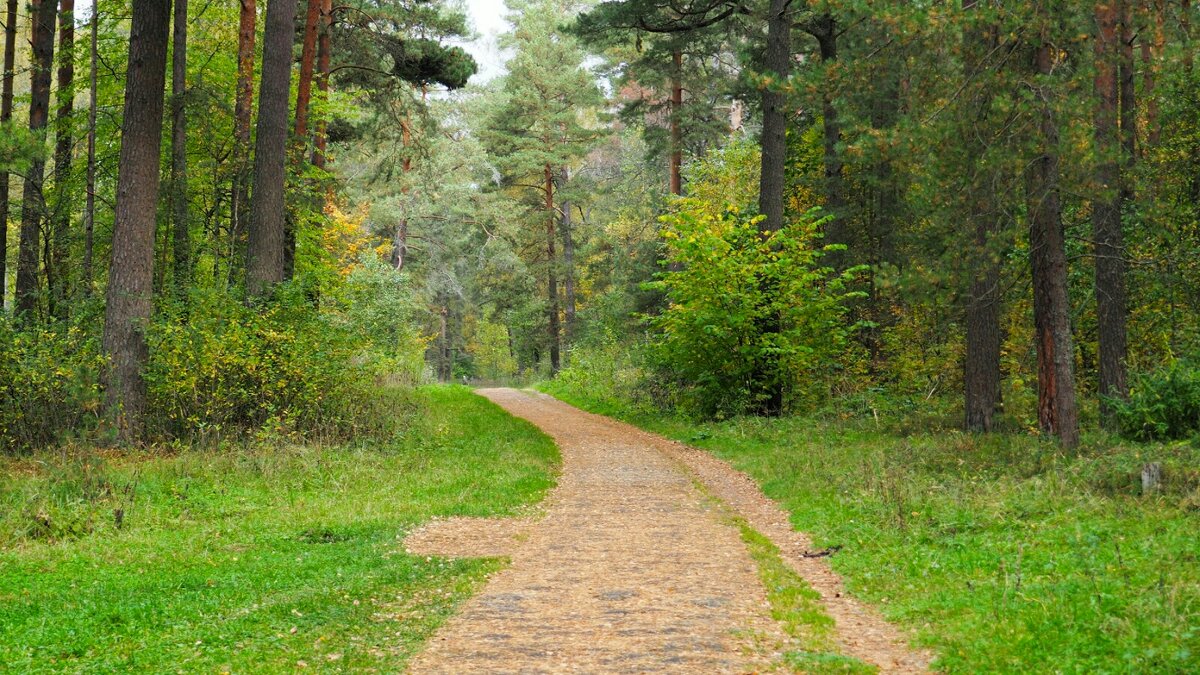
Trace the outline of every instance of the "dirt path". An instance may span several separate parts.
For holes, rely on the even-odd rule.
[[[764,669],[790,642],[770,615],[764,591],[738,533],[693,485],[695,478],[769,537],[787,536],[791,529],[762,507],[772,505],[740,474],[708,456],[694,456],[681,446],[606,418],[585,413],[547,396],[495,388],[479,392],[513,414],[533,422],[556,440],[563,455],[562,477],[546,503],[544,519],[497,522],[443,521],[412,534],[406,544],[413,552],[468,555],[510,554],[512,562],[440,630],[409,670],[418,673],[581,672],[750,672]],[[892,672],[919,672],[926,661],[903,648],[893,630],[869,612],[854,606],[855,613],[831,614],[866,640],[838,638],[844,650]],[[803,560],[794,549],[806,541],[795,537],[777,543],[788,557]]]

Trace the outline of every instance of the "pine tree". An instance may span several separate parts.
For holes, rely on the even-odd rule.
[[[171,4],[155,0],[133,0],[129,47],[129,70],[126,78],[125,99],[109,280],[106,297],[103,349],[109,360],[106,381],[106,402],[109,416],[123,442],[137,441],[143,429],[146,393],[142,372],[149,356],[145,334],[152,310],[155,223],[159,184],[159,162],[161,149],[167,56],[171,15]]]

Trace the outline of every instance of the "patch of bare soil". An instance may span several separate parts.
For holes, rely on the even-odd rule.
[[[455,517],[433,520],[410,532],[404,539],[404,547],[410,554],[427,556],[432,555],[450,557],[509,557],[527,537],[528,531],[536,521],[530,518],[485,518]]]
[[[792,531],[785,514],[742,474],[710,456],[604,417],[585,413],[545,395],[493,388],[479,392],[515,415],[531,421],[556,440],[563,456],[562,477],[546,501],[544,518],[531,524],[481,519],[449,519],[413,533],[406,542],[410,550],[451,555],[509,555],[513,564],[490,579],[485,589],[449,620],[408,668],[414,673],[469,673],[660,672],[738,673],[764,671],[791,642],[773,619],[755,567],[736,530],[691,482],[696,478],[779,547],[787,560],[822,594],[837,624],[838,641],[847,654],[880,666],[884,672],[923,672],[927,657],[907,650],[899,634],[876,614],[845,597],[838,579],[822,560],[802,557],[810,546],[806,537]]]

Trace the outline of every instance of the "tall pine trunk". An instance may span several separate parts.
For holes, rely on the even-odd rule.
[[[848,234],[844,227],[845,196],[844,191],[844,164],[839,147],[842,133],[839,112],[828,85],[822,95],[822,121],[824,188],[824,210],[833,220],[826,226],[825,243],[846,243]],[[838,25],[836,19],[829,13],[816,16],[805,28],[817,41],[822,64],[829,68],[838,58]],[[845,255],[834,255],[831,260],[839,263]]]
[[[17,8],[18,0],[7,0],[5,19],[5,30],[3,52],[3,64],[2,85],[0,85],[0,123],[8,123],[12,117],[14,91]],[[8,224],[10,208],[10,174],[0,170],[0,311],[3,310],[7,287],[7,259],[8,255],[7,240]]]
[[[1097,159],[1095,178],[1098,197],[1092,203],[1092,218],[1095,264],[1095,291],[1097,306],[1099,381],[1101,423],[1111,427],[1115,422],[1115,413],[1109,399],[1124,397],[1126,390],[1126,318],[1125,267],[1123,255],[1122,218],[1125,179],[1120,161],[1122,150],[1119,127],[1121,90],[1118,74],[1122,51],[1118,29],[1120,12],[1115,0],[1105,0],[1096,4],[1097,38],[1094,43],[1096,108],[1094,116],[1094,134]]]
[[[286,210],[285,193],[289,95],[296,3],[291,0],[269,0],[263,39],[263,59],[259,98],[259,112],[256,132],[247,267],[247,293],[252,298],[260,298],[268,294],[273,286],[285,279]]]
[[[970,181],[963,210],[971,222],[974,253],[972,260],[973,273],[966,311],[966,350],[964,362],[965,425],[968,430],[986,432],[993,430],[994,418],[1001,402],[1001,330],[1000,263],[992,249],[994,235],[1000,228],[986,170],[980,164],[985,148],[980,131],[971,127],[984,124],[988,118],[992,102],[991,92],[985,84],[976,88],[968,101],[969,111],[965,118],[968,128],[963,135],[970,169]],[[994,46],[993,31],[972,25],[964,33],[964,76],[967,82],[977,81],[985,65],[984,59]],[[964,0],[963,8],[974,12],[977,6],[976,0]]]
[[[59,24],[59,64],[57,75],[54,169],[53,173],[55,201],[52,218],[50,263],[46,270],[50,314],[58,319],[65,320],[69,313],[69,290],[68,259],[71,235],[70,225],[73,200],[70,187],[73,145],[72,126],[74,91],[74,0],[61,0]]]
[[[1045,35],[1034,51],[1035,74],[1042,80],[1035,87],[1038,110],[1038,154],[1028,169],[1028,183],[1031,273],[1033,282],[1035,335],[1038,367],[1038,423],[1044,432],[1057,435],[1065,448],[1073,448],[1078,444],[1079,430],[1073,366],[1073,351],[1067,287],[1067,271],[1060,191],[1059,133],[1050,98],[1052,85],[1048,80],[1054,71],[1057,49]]]
[[[318,35],[320,23],[322,0],[308,0],[302,43],[295,115],[295,142],[307,150],[308,142],[308,123],[311,92],[315,69]],[[298,159],[303,160],[304,152]]]
[[[669,185],[670,193],[674,195],[682,195],[682,190],[681,166],[682,162],[682,133],[681,126],[682,104],[682,54],[681,50],[674,50],[673,55],[670,132],[671,146],[669,173]]]
[[[98,96],[98,22],[99,0],[93,0],[90,21],[89,76],[89,96],[87,146],[87,155],[85,208],[83,217],[84,243],[81,284],[85,298],[92,294],[93,273],[96,174],[96,139]]]
[[[329,91],[329,84],[331,53],[330,55],[332,32],[332,0],[322,0],[321,9],[321,28],[318,38],[317,71],[317,87],[326,101]],[[327,125],[323,115],[317,123],[314,137],[313,165],[324,170],[327,160]]]
[[[159,161],[161,148],[167,53],[171,12],[170,4],[159,0],[133,0],[122,134],[118,174],[109,281],[106,298],[103,350],[109,361],[106,377],[106,401],[108,413],[122,442],[134,441],[141,436],[145,407],[145,386],[142,373],[148,354],[145,332],[152,310],[155,221],[159,187]]]
[[[46,215],[45,196],[43,192],[45,161],[39,157],[32,161],[24,182],[15,295],[17,313],[31,319],[36,315],[39,303],[38,260],[42,222]],[[47,126],[51,87],[57,8],[56,0],[31,0],[30,5],[33,23],[29,127],[31,131],[40,131]]]
[[[187,83],[188,0],[174,0],[171,110],[172,114],[171,183],[171,208],[173,227],[173,276],[175,295],[182,302],[186,300],[192,277],[192,250],[189,221],[189,200],[187,146],[187,119],[186,115]]]
[[[560,213],[560,233],[562,238],[563,252],[564,282],[564,310],[565,334],[569,345],[575,336],[576,311],[576,300],[573,227],[571,212],[571,204],[563,198],[559,205]],[[564,166],[560,172],[560,190],[565,188],[570,176],[569,168]]]
[[[775,81],[775,85],[762,88],[762,131],[761,142],[762,150],[759,203],[759,211],[765,217],[760,226],[763,231],[776,232],[783,226],[784,212],[784,186],[787,148],[786,139],[788,116],[786,95],[782,92],[782,84],[791,75],[791,49],[790,45],[791,19],[788,0],[771,0],[767,18],[767,46],[765,58],[765,69]]]
[[[545,164],[544,171],[545,207],[547,227],[546,249],[547,253],[547,310],[551,374],[555,374],[561,369],[561,334],[559,316],[559,303],[556,272],[557,260],[555,234],[557,217],[554,204],[554,182],[551,165]]]
[[[230,259],[231,275],[242,259],[249,219],[249,204],[251,129],[253,109],[255,51],[257,9],[256,0],[240,0],[237,63],[237,77],[235,95],[234,126],[234,152],[233,157],[234,171],[231,194]]]

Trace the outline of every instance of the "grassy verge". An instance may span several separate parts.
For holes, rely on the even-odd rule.
[[[581,407],[612,415],[713,452],[758,479],[765,492],[789,509],[794,526],[813,535],[817,546],[843,546],[831,561],[851,592],[880,607],[886,616],[912,631],[916,642],[937,652],[936,668],[950,672],[1200,672],[1200,450],[1189,444],[1126,446],[1105,437],[1088,438],[1079,454],[1063,455],[1054,444],[1019,435],[980,436],[956,433],[902,436],[881,431],[871,422],[740,419],[706,425],[628,410],[550,385],[545,390]],[[1140,495],[1139,468],[1147,460],[1163,462],[1166,483],[1157,495]]]
[[[185,451],[177,454],[103,455],[86,450],[0,461],[0,662],[17,672],[292,671],[306,666],[322,670],[400,670],[405,661],[500,562],[493,560],[450,561],[405,555],[399,539],[415,525],[437,515],[506,515],[539,499],[552,484],[558,454],[550,439],[465,388],[430,388],[406,395],[407,434],[386,447],[254,447],[218,452]]]

